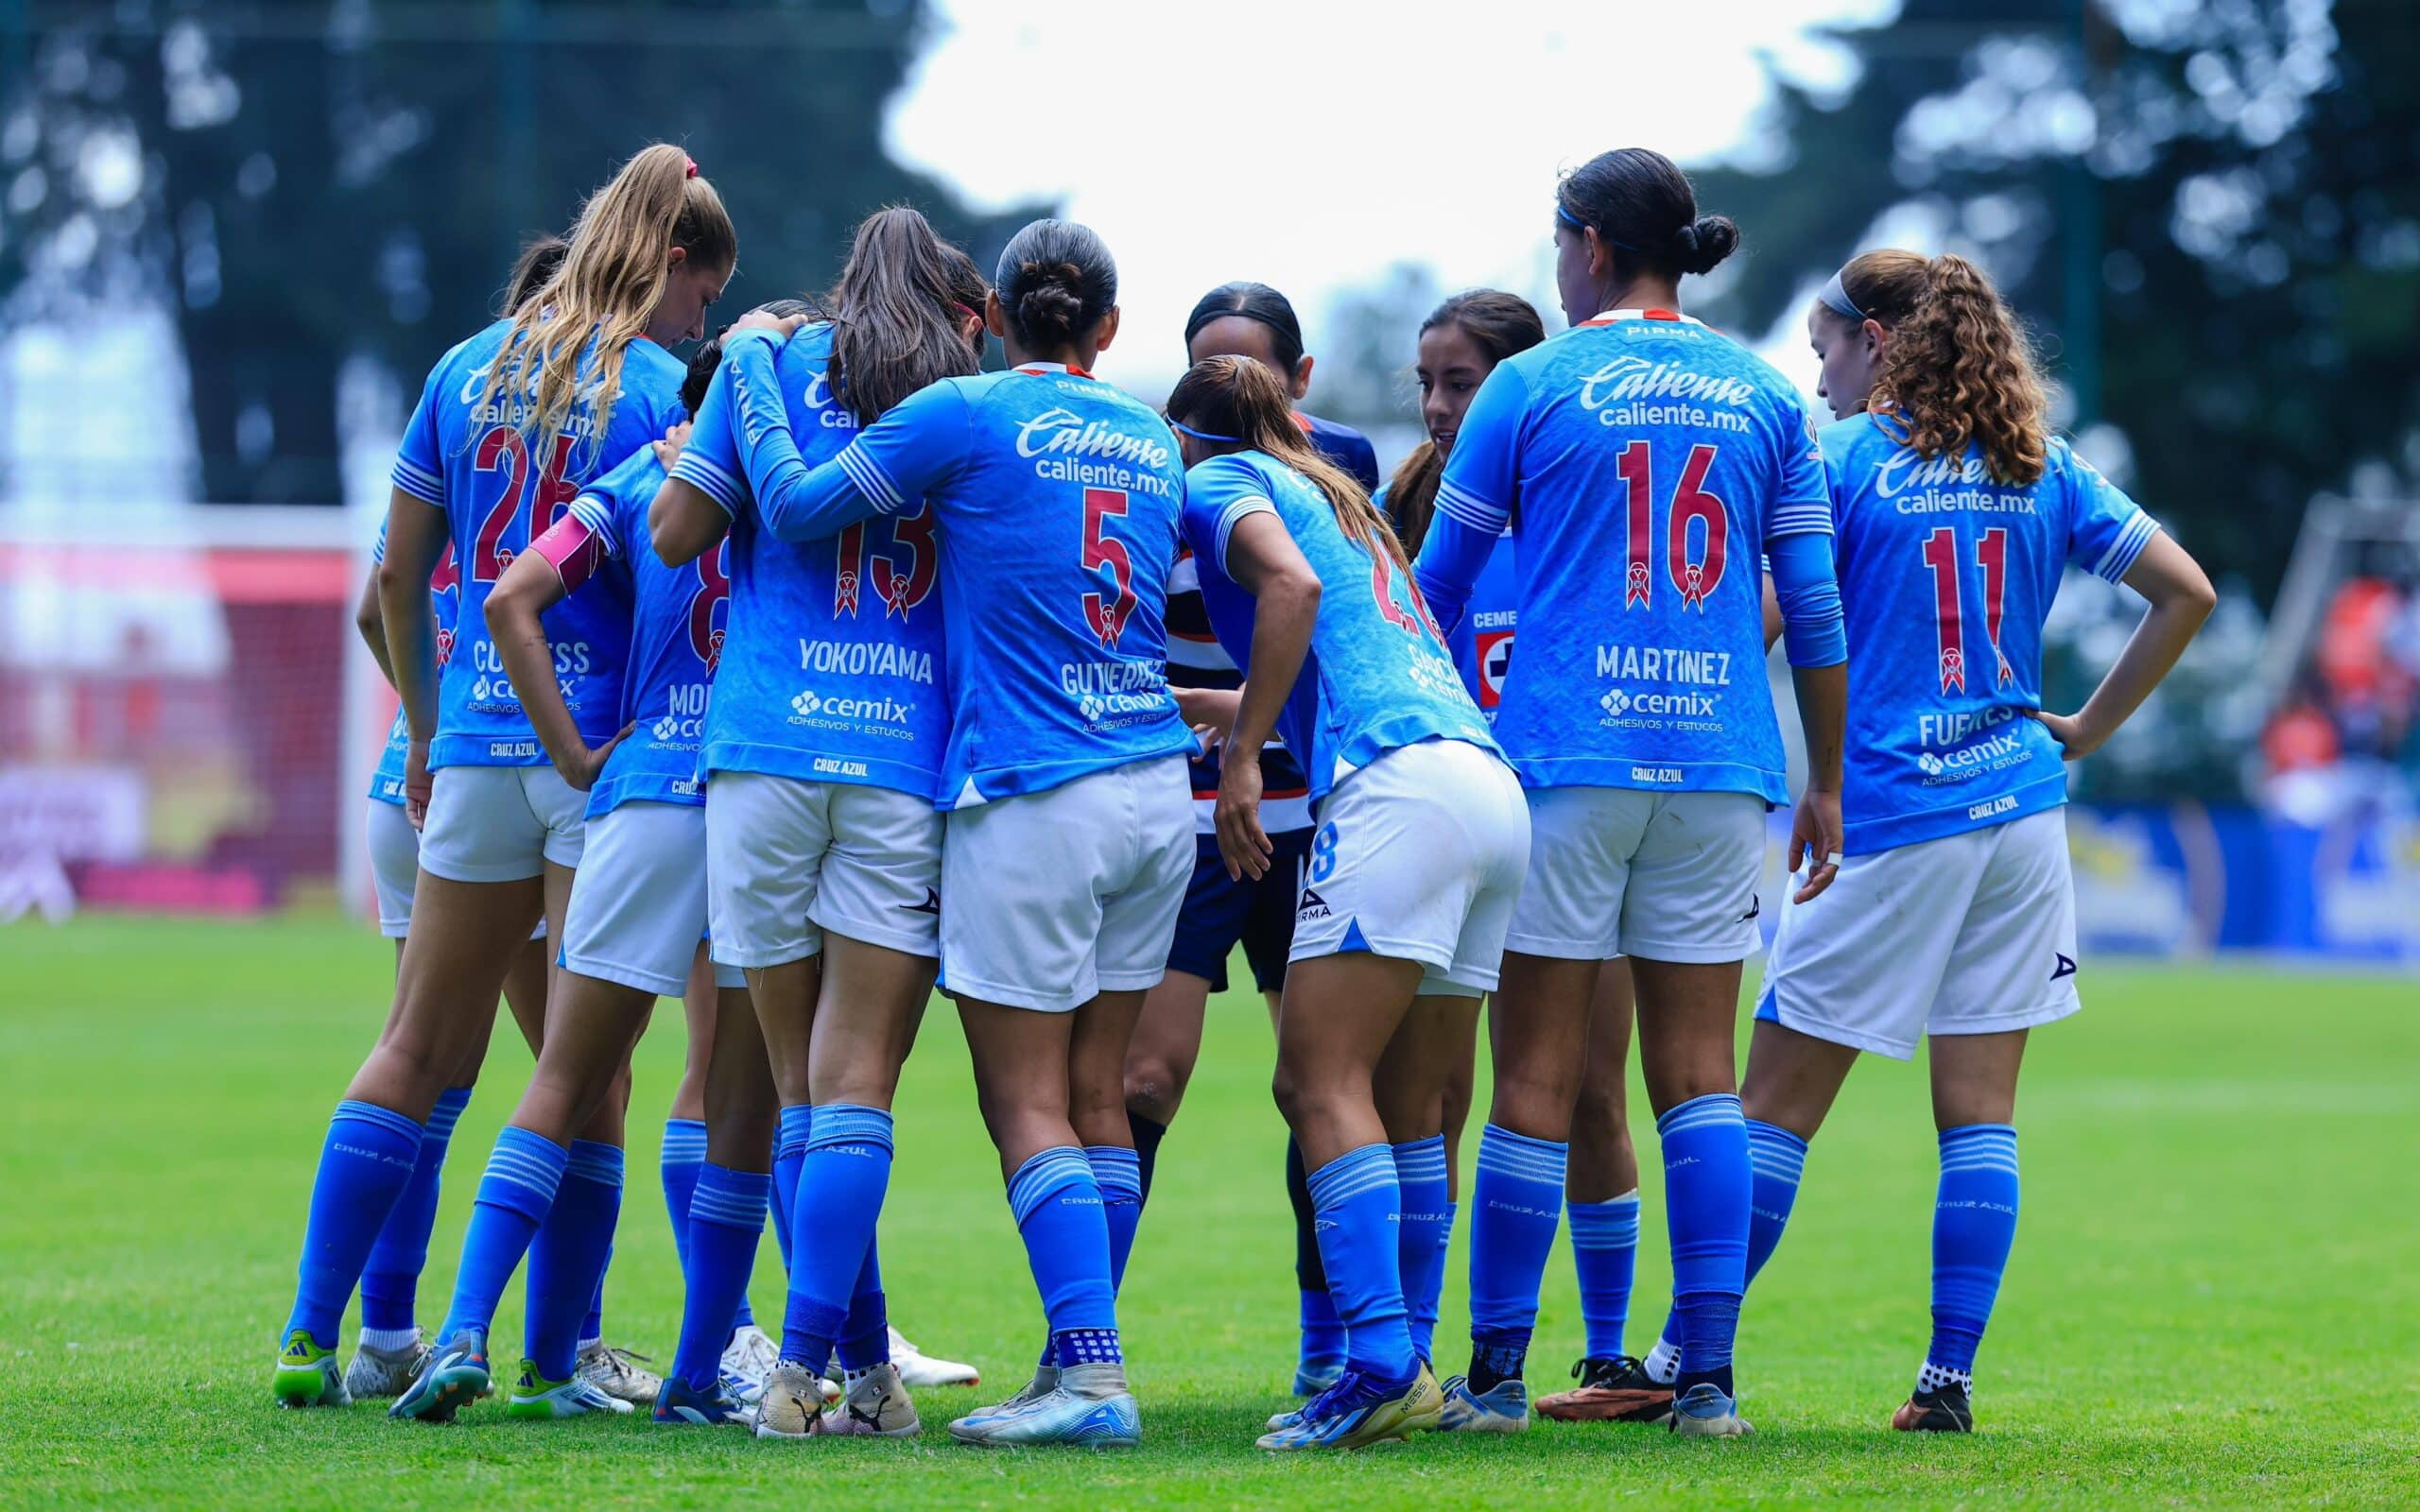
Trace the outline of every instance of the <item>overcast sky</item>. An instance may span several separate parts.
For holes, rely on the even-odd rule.
[[[1609,147],[1641,144],[1698,163],[1740,147],[1770,94],[1765,57],[1800,80],[1838,87],[1854,67],[1843,51],[1807,36],[1822,22],[1871,23],[1895,10],[1894,0],[1689,0],[1688,4],[1553,0],[1227,0],[1217,6],[1135,4],[1133,0],[938,0],[944,26],[892,110],[892,148],[989,209],[1047,196],[1102,233],[1120,263],[1125,335],[1102,363],[1104,376],[1156,393],[1181,371],[1183,318],[1202,291],[1232,278],[1257,278],[1288,292],[1304,317],[1315,354],[1328,298],[1405,260],[1427,262],[1443,288],[1490,284],[1532,293],[1547,289],[1552,190],[1558,172]]]

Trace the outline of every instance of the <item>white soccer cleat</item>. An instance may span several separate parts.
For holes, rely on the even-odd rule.
[[[352,1397],[358,1400],[400,1397],[408,1387],[432,1351],[424,1341],[417,1341],[402,1349],[391,1350],[360,1344],[344,1374],[344,1385]]]
[[[822,1382],[806,1367],[787,1361],[778,1363],[766,1381],[762,1397],[756,1406],[752,1434],[760,1439],[798,1439],[816,1435],[824,1431]]]
[[[986,1446],[1019,1446],[1063,1444],[1092,1448],[1132,1448],[1140,1442],[1139,1414],[1133,1398],[1127,1388],[1121,1365],[1090,1363],[1059,1369],[1055,1388],[1042,1395],[968,1415],[949,1424],[949,1431],[959,1442]]]
[[[824,1415],[821,1431],[830,1435],[896,1437],[915,1436],[921,1430],[921,1421],[894,1364],[886,1362],[859,1374],[848,1383],[842,1401]]]
[[[630,1405],[651,1407],[661,1388],[661,1378],[638,1364],[648,1357],[599,1343],[580,1351],[576,1362],[574,1376],[589,1383],[608,1396]]]
[[[727,1380],[744,1385],[743,1400],[753,1400],[779,1360],[779,1346],[760,1328],[752,1324],[735,1331],[719,1361],[720,1375]]]
[[[909,1387],[975,1386],[980,1383],[979,1370],[973,1365],[927,1355],[892,1326],[889,1331],[889,1349],[891,1364],[896,1366],[900,1380]]]

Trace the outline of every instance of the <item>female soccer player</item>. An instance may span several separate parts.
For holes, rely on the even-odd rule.
[[[1823,432],[1851,657],[1843,862],[1828,892],[1785,903],[1759,999],[1743,1094],[1756,1160],[1750,1275],[1781,1238],[1806,1149],[1860,1050],[1907,1059],[1928,1036],[1941,1171],[1932,1233],[1931,1340],[1912,1395],[1892,1419],[1896,1430],[1971,1432],[1971,1369],[2013,1242],[2019,1198],[2014,1102],[2028,1031],[2078,1010],[2076,926],[2065,828],[2066,762],[2085,758],[2120,727],[2172,667],[2215,604],[2212,587],[2195,561],[2124,494],[2048,431],[2046,398],[2023,330],[1988,279],[1965,259],[1885,249],[1856,257],[1828,284],[1807,318],[1827,404],[1841,421]],[[2152,607],[2091,698],[2072,716],[2041,712],[2042,627],[2067,565],[2134,587]]]
[[[1174,438],[1159,417],[1086,370],[1117,334],[1116,267],[1098,235],[1080,225],[1045,219],[1025,227],[1004,249],[985,318],[1013,365],[1009,370],[936,383],[903,402],[828,461],[807,470],[765,390],[747,390],[748,475],[769,535],[808,541],[923,503],[937,526],[952,721],[939,800],[946,807],[941,972],[958,1001],[983,1105],[1048,1318],[1054,1362],[1011,1401],[952,1423],[965,1442],[1133,1444],[1140,1435],[1115,1325],[1111,1237],[1096,1166],[1132,1167],[1120,1073],[1143,992],[1161,979],[1194,849],[1184,759],[1195,746],[1166,688],[1164,606],[1184,489]]]
[[[683,561],[728,536],[734,603],[704,747],[710,908],[717,958],[747,971],[783,1103],[773,1196],[793,1227],[787,1322],[755,1424],[759,1437],[795,1438],[818,1432],[911,1435],[919,1424],[890,1342],[874,1236],[892,1143],[890,1102],[932,988],[942,878],[941,774],[949,713],[936,692],[943,647],[933,520],[925,512],[872,522],[803,544],[769,539],[745,471],[743,425],[779,426],[803,458],[822,462],[890,407],[928,384],[978,371],[985,285],[970,262],[909,208],[888,208],[861,223],[824,319],[786,338],[739,336],[654,507],[654,539],[666,560]],[[818,1378],[837,1348],[846,1383],[844,1411],[826,1418]],[[972,1383],[971,1366],[925,1378]],[[744,414],[740,395],[754,392],[769,402]]]
[[[393,1397],[407,1385],[427,1349],[415,1316],[417,1283],[435,1217],[441,1171],[454,1125],[467,1102],[487,1046],[482,1040],[432,1108],[410,1181],[396,1200],[367,1260],[361,1280],[362,1325],[354,1357],[345,1372],[345,1388],[354,1399]],[[370,788],[366,817],[367,840],[382,935],[395,940],[399,966],[418,871],[419,832],[405,813],[404,775],[409,730],[405,713],[399,706]],[[511,963],[504,981],[504,998],[526,1040],[534,1048],[543,1036],[547,972],[543,921]],[[502,304],[508,317],[551,278],[569,244],[548,235],[531,242],[517,258]],[[392,687],[375,567],[386,555],[383,520],[354,621],[366,645]],[[452,644],[460,577],[449,546],[429,585],[441,665]]]
[[[509,571],[488,599],[487,616],[503,666],[522,689],[531,723],[566,784],[587,794],[585,850],[566,913],[560,982],[532,1078],[493,1152],[468,1233],[437,1362],[396,1404],[395,1414],[442,1421],[487,1388],[484,1338],[506,1282],[553,1210],[547,1180],[580,1129],[609,1098],[658,996],[683,991],[706,921],[706,851],[697,758],[720,639],[728,580],[718,555],[676,568],[659,560],[645,538],[645,516],[666,472],[656,448],[647,444],[585,490]],[[773,1116],[769,1070],[737,969],[719,970],[705,1093],[728,1143],[710,1150],[689,1198],[689,1231],[677,1236],[691,1299],[673,1372],[654,1400],[659,1421],[740,1421],[740,1405],[723,1391],[720,1366],[761,1230]],[[543,616],[568,603],[619,617],[630,651],[619,731],[593,745],[547,670],[553,656]],[[528,1354],[506,1407],[510,1416],[556,1418],[613,1408],[612,1400],[578,1378],[533,1304]],[[691,357],[681,397],[684,407],[701,403],[722,353],[717,341]],[[804,310],[793,301],[743,318],[770,326]],[[710,1254],[697,1222],[707,1213],[725,1219]]]
[[[1232,877],[1218,852],[1214,823],[1219,758],[1214,742],[1195,759],[1190,773],[1195,798],[1197,856],[1165,979],[1147,995],[1127,1060],[1127,1106],[1140,1165],[1138,1190],[1105,1190],[1116,1229],[1122,1208],[1147,1203],[1159,1144],[1174,1118],[1200,1051],[1207,997],[1227,988],[1227,962],[1240,941],[1274,1024],[1309,837],[1308,784],[1296,756],[1277,745],[1263,753],[1262,823],[1276,848],[1274,863],[1262,877]],[[1295,311],[1284,294],[1265,284],[1231,281],[1202,295],[1188,317],[1184,334],[1188,363],[1232,354],[1260,362],[1278,377],[1295,406],[1307,396],[1313,369]],[[1343,1336],[1321,1267],[1300,1148],[1288,1138],[1288,1187],[1295,1216],[1302,1334],[1294,1390],[1305,1398],[1332,1384],[1343,1367]],[[1242,679],[1205,619],[1190,557],[1181,556],[1169,591],[1170,682],[1188,702],[1191,689],[1233,690]],[[1292,418],[1315,450],[1354,477],[1365,494],[1379,486],[1374,448],[1360,432],[1296,409]]]
[[[1528,814],[1517,783],[1452,669],[1445,644],[1412,588],[1399,541],[1357,484],[1305,445],[1275,376],[1252,361],[1226,356],[1197,364],[1171,392],[1168,408],[1189,463],[1184,527],[1220,642],[1246,662],[1217,805],[1219,848],[1231,875],[1267,872],[1274,851],[1258,820],[1259,749],[1273,731],[1306,758],[1318,819],[1279,1019],[1278,1096],[1304,1152],[1324,1267],[1346,1334],[1347,1366],[1340,1380],[1260,1438],[1263,1449],[1352,1448],[1436,1425],[1442,1397],[1409,1332],[1398,1254],[1403,1246],[1397,1159],[1373,1091],[1385,1057],[1402,1073],[1426,1069],[1390,1052],[1425,985],[1463,994],[1491,988],[1528,850]],[[1442,1084],[1427,1101],[1423,1137],[1440,1139]]]
[[[1687,1331],[1673,1428],[1695,1435],[1741,1434],[1730,1367],[1748,1220],[1749,1149],[1736,1088],[1733,1028],[1741,962],[1755,946],[1766,806],[1785,799],[1780,738],[1762,671],[1760,555],[1769,555],[1785,619],[1812,773],[1793,824],[1792,855],[1813,850],[1806,897],[1829,884],[1839,833],[1838,772],[1845,680],[1825,494],[1809,424],[1790,385],[1742,348],[1678,312],[1680,278],[1714,267],[1738,239],[1728,218],[1699,216],[1688,180],[1662,155],[1635,147],[1601,154],[1564,180],[1555,204],[1558,288],[1573,331],[1498,364],[1472,402],[1442,476],[1420,578],[1444,622],[1458,621],[1479,567],[1509,523],[1520,588],[1520,638],[1495,728],[1530,794],[1534,840],[1492,1016],[1496,1089],[1474,1182],[1471,1373],[1448,1385],[1447,1427],[1519,1430],[1529,1416],[1522,1372],[1543,1266],[1564,1194],[1567,1144],[1599,962],[1628,955],[1636,990],[1642,1065],[1663,1141],[1678,1301]]]
[[[677,147],[646,148],[584,205],[563,264],[540,296],[448,353],[429,377],[397,461],[380,587],[392,671],[412,730],[406,769],[406,812],[424,819],[414,918],[389,1021],[332,1120],[314,1186],[296,1298],[272,1382],[275,1399],[294,1406],[344,1401],[332,1345],[344,1303],[409,1173],[439,1096],[489,1030],[502,977],[542,914],[557,939],[582,834],[581,797],[550,769],[485,626],[484,601],[509,563],[582,485],[662,432],[676,413],[681,365],[661,343],[693,337],[734,265],[736,240],[717,195]],[[549,1306],[586,1311],[605,1258],[587,1215],[618,1206],[618,1151],[583,1160],[575,1201],[558,1206],[557,1242],[542,1242]],[[617,729],[623,650],[569,610],[548,625],[556,676],[594,741]],[[439,677],[428,587],[449,541],[463,571],[457,644]]]

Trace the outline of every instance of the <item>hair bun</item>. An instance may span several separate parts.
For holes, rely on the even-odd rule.
[[[1739,237],[1736,225],[1728,216],[1709,215],[1682,226],[1673,233],[1671,248],[1674,263],[1684,273],[1703,274],[1727,258],[1737,248]]]

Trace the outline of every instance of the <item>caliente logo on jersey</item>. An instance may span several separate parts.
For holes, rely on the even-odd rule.
[[[1596,414],[1600,424],[1608,426],[1654,426],[1678,424],[1744,433],[1751,431],[1750,416],[1740,411],[1757,402],[1757,386],[1740,377],[1698,372],[1680,363],[1622,352],[1582,379],[1578,396],[1582,408]]]

